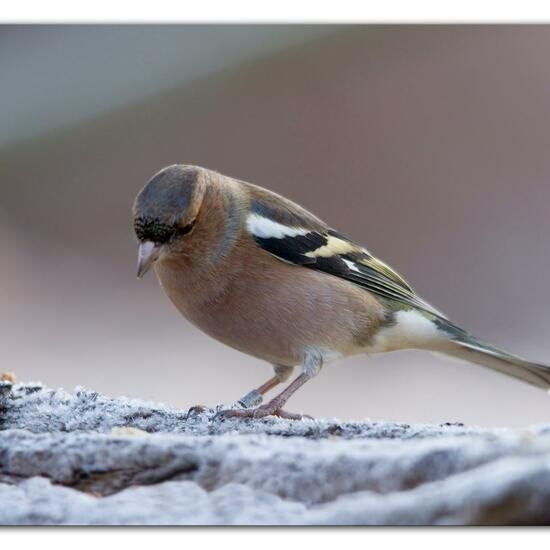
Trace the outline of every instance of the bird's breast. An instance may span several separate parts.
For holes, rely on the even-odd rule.
[[[159,265],[156,270],[162,288],[181,313],[193,324],[208,335],[240,351],[273,363],[291,366],[300,364],[308,349],[314,348],[321,351],[327,363],[340,357],[364,351],[364,345],[377,331],[384,319],[384,309],[374,297],[364,290],[330,275],[273,260],[254,266],[254,271],[242,270],[232,273],[225,271],[221,273],[210,272],[199,277],[169,265]]]

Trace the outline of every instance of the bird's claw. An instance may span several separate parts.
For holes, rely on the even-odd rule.
[[[189,418],[192,416],[196,416],[204,412],[209,409],[205,406],[203,405],[196,405],[191,407],[190,407],[187,412],[186,417]]]
[[[293,420],[301,420],[305,418],[311,419],[311,416],[288,412],[282,409],[269,404],[267,404],[253,409],[233,409],[223,410],[219,412],[214,416],[213,420],[234,418],[249,419],[257,419],[264,418],[268,416],[275,416],[286,419]]]

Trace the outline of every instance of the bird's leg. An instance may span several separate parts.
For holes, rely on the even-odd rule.
[[[273,369],[276,375],[259,387],[252,390],[237,402],[245,408],[252,408],[261,404],[263,400],[263,395],[281,383],[285,382],[289,378],[295,367],[280,365],[273,365]],[[203,405],[195,405],[188,410],[188,417],[199,414],[207,409],[207,407]]]
[[[281,383],[285,382],[290,376],[294,367],[279,365],[273,365],[275,375],[262,385],[259,387],[252,390],[237,402],[246,408],[251,408],[260,405],[263,400],[263,395]]]
[[[272,415],[290,419],[303,419],[302,415],[285,412],[282,408],[293,394],[304,384],[320,372],[322,365],[322,357],[320,353],[315,350],[307,353],[304,360],[303,371],[292,383],[279,394],[267,403],[254,409],[242,410],[229,410],[222,413],[224,417],[259,418]]]
[[[282,409],[290,397],[304,384],[312,377],[304,372],[297,377],[291,384],[269,402],[251,411],[253,417],[257,418],[272,415],[290,419],[302,419],[303,415],[287,412]]]
[[[273,387],[277,386],[280,382],[276,376],[274,376],[265,383],[259,387],[254,389],[249,392],[238,401],[239,404],[246,408],[251,408],[257,406],[261,404],[263,400],[263,395],[273,388]]]

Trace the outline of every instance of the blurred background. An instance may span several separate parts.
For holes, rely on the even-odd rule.
[[[426,299],[479,337],[528,358],[550,363],[550,27],[541,26],[180,26],[0,26],[0,61],[0,371],[14,371],[21,381],[35,380],[71,391],[77,384],[109,394],[144,398],[183,408],[198,404],[230,403],[271,375],[269,366],[211,340],[185,321],[162,293],[154,276],[136,280],[136,244],[129,211],[136,193],[157,170],[172,163],[197,164],[261,185],[294,199],[398,269]],[[481,368],[420,352],[400,352],[381,356],[360,356],[329,366],[291,399],[288,409],[316,415],[422,422],[460,421],[485,426],[517,426],[550,421],[550,397],[539,390]]]

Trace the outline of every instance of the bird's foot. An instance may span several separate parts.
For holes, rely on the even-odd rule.
[[[207,407],[203,405],[197,405],[190,407],[187,412],[186,417],[189,418],[193,416],[197,416],[204,412],[208,410],[208,407]]]
[[[270,416],[275,416],[286,419],[293,420],[301,420],[305,418],[311,419],[311,416],[288,412],[279,407],[275,404],[268,403],[253,409],[235,409],[223,410],[215,415],[214,420],[221,418],[226,419],[231,418],[254,419],[258,419]]]

